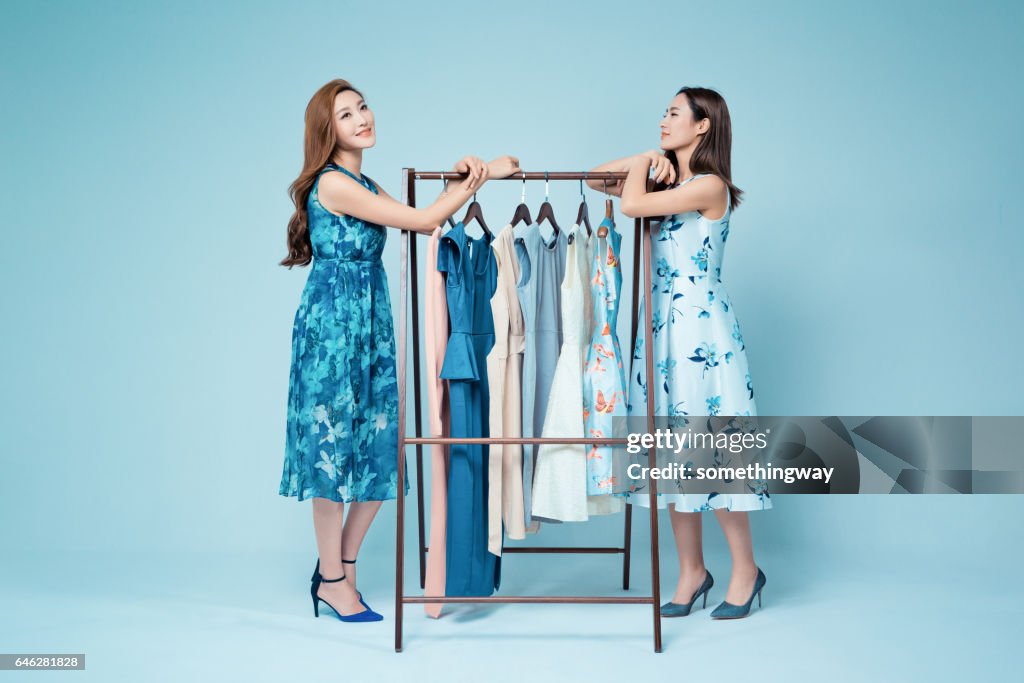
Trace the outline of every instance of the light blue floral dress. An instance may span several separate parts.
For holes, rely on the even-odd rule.
[[[598,438],[611,438],[621,436],[614,433],[615,417],[626,416],[626,372],[617,332],[617,324],[622,278],[620,259],[621,237],[612,220],[605,218],[595,232],[595,245],[590,271],[591,275],[589,283],[593,308],[593,323],[592,334],[586,351],[583,374],[583,415],[586,435]],[[587,454],[587,496],[607,495],[614,492],[612,445],[590,445]],[[603,238],[599,236],[602,228],[607,228],[607,236]],[[617,511],[618,507],[611,507],[608,511]]]
[[[330,162],[316,179],[307,201],[307,217],[314,260],[293,323],[285,456],[279,494],[303,500],[315,496],[341,502],[388,500],[397,497],[397,471],[398,401],[393,324],[386,274],[381,259],[387,229],[350,216],[339,216],[326,210],[318,200],[318,183],[324,172],[338,171],[352,177],[376,194],[376,185],[364,176],[360,178]]]
[[[696,210],[667,217],[652,235],[652,337],[654,346],[655,416],[667,416],[680,430],[688,416],[757,416],[754,394],[742,333],[734,310],[720,278],[725,243],[729,234],[730,207],[720,219],[710,220]],[[659,509],[671,502],[679,512],[709,511],[714,509],[747,510],[770,509],[772,505],[768,492],[758,483],[749,494],[662,492],[667,486],[659,482],[658,503]],[[631,367],[627,408],[629,416],[647,415],[646,356],[644,329],[644,304],[641,296],[637,339]],[[650,506],[647,486],[626,498],[644,507]],[[698,174],[682,182],[686,183],[709,174]]]

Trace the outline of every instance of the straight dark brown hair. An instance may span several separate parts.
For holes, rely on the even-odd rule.
[[[718,176],[726,183],[730,191],[730,209],[735,210],[740,203],[743,191],[734,185],[731,178],[731,122],[728,108],[724,99],[719,93],[711,89],[700,87],[683,87],[676,94],[684,94],[689,104],[694,120],[699,121],[707,117],[710,121],[710,127],[698,144],[690,160],[690,168],[695,174],[708,173]],[[672,163],[676,170],[677,179],[680,173],[678,159],[673,151],[669,151],[664,154]],[[658,189],[664,189],[668,186],[661,185]]]

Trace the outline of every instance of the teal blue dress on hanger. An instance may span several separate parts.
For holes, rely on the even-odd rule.
[[[450,437],[489,437],[489,394],[486,359],[495,342],[495,331],[490,300],[497,286],[497,265],[488,233],[477,239],[467,237],[463,223],[459,222],[439,239],[437,269],[445,274],[446,294],[451,330],[439,378],[449,381]],[[488,444],[452,444],[450,448],[447,497],[446,580],[445,596],[490,596],[500,583],[500,558],[488,551]]]
[[[287,414],[285,458],[279,493],[302,500],[316,496],[339,502],[377,501],[396,498],[397,482],[398,398],[392,313],[386,276],[381,257],[387,234],[385,227],[328,211],[318,200],[318,183],[324,172],[340,170],[376,194],[376,185],[364,176],[360,178],[331,162],[317,176],[307,202],[307,218],[314,259],[294,318]],[[408,478],[403,489],[408,493]]]

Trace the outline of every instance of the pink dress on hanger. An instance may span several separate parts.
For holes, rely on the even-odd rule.
[[[429,237],[426,259],[425,329],[426,365],[429,379],[427,383],[430,429],[433,437],[447,437],[449,420],[445,381],[438,377],[446,350],[449,328],[444,278],[436,266],[438,246],[442,228],[438,226]],[[444,596],[446,576],[447,458],[448,445],[434,444],[431,448],[431,486],[429,549],[425,574],[425,596]],[[428,616],[438,619],[443,607],[443,603],[427,603],[423,605]]]

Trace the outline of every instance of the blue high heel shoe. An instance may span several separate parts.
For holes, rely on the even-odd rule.
[[[341,581],[347,578],[345,575],[335,579],[325,579],[318,572],[311,583],[311,596],[314,607],[314,613],[315,617],[319,617],[319,602],[322,601],[334,610],[340,621],[347,622],[373,622],[383,620],[383,616],[368,608],[363,611],[350,615],[343,615],[327,601],[317,595],[321,583],[331,583]]]
[[[711,617],[717,619],[730,619],[746,617],[750,610],[755,594],[758,599],[759,609],[761,606],[761,592],[766,582],[766,577],[759,567],[753,590],[749,600],[744,605],[736,605],[724,601],[711,612]]]
[[[315,581],[316,577],[320,575],[319,571],[320,563],[319,559],[317,559],[315,569],[311,578],[311,581]],[[357,591],[359,598],[360,603],[369,610],[373,610],[363,599],[361,592]],[[343,558],[342,563],[345,564],[355,564],[357,560],[344,560]]]
[[[703,605],[706,609],[707,598],[708,592],[715,582],[710,572],[706,571],[706,576],[702,584],[693,595],[690,602],[684,604],[676,603],[670,601],[662,605],[660,609],[660,613],[662,617],[679,617],[688,615],[696,600],[703,594],[704,598]]]

